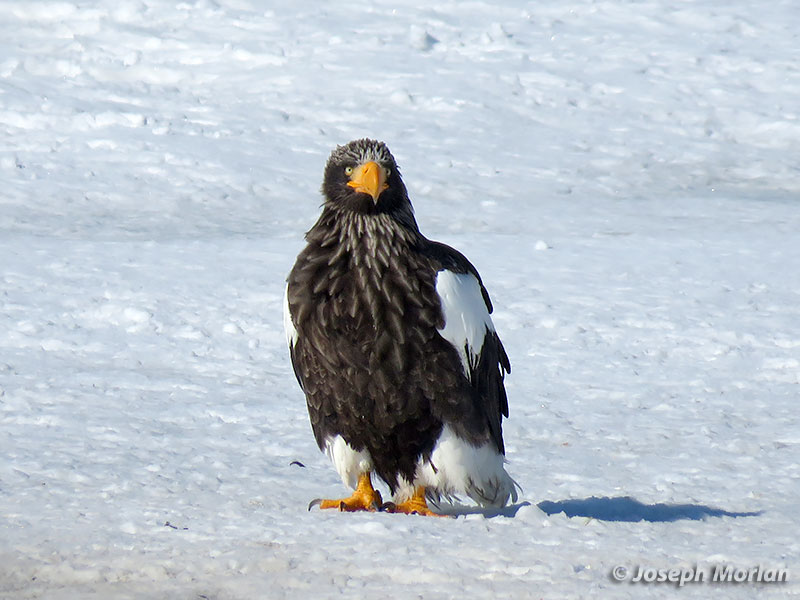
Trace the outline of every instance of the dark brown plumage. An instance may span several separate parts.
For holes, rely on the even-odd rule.
[[[504,504],[515,492],[513,483],[502,468],[503,445],[501,419],[509,414],[502,373],[510,371],[510,362],[489,318],[492,304],[475,268],[462,254],[443,244],[430,241],[420,233],[396,162],[384,144],[371,140],[359,140],[334,150],[327,164],[322,189],[325,199],[321,216],[306,236],[307,243],[287,278],[286,324],[293,368],[306,397],[312,427],[319,447],[329,453],[344,480],[355,488],[355,479],[373,470],[400,499],[413,496],[420,487],[428,497],[466,493],[482,503]],[[446,320],[462,310],[458,303],[448,302],[440,295],[444,289],[475,296],[465,310],[468,318],[478,309],[478,337],[466,335],[447,340]],[[480,465],[450,466],[452,452],[433,455],[452,436],[459,452],[487,453],[496,464],[488,470]]]

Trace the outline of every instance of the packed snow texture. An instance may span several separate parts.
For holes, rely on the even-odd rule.
[[[796,2],[682,1],[321,2],[102,0],[92,1],[0,1],[0,597],[9,598],[505,598],[799,597],[800,423],[797,407],[800,378],[800,103],[800,9]],[[315,444],[288,359],[281,314],[284,279],[319,209],[322,168],[333,147],[363,135],[385,140],[400,164],[424,233],[463,250],[479,269],[495,304],[494,323],[511,357],[510,416],[505,425],[508,471],[523,486],[522,500],[497,514],[462,508],[457,519],[305,511],[310,499],[346,494],[337,474]],[[667,568],[717,565],[789,569],[785,584],[630,584],[611,580],[614,566]]]

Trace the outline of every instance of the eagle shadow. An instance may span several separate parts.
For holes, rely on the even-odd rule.
[[[549,516],[563,511],[568,517],[583,517],[606,521],[627,522],[671,522],[681,520],[701,520],[711,517],[752,517],[761,515],[763,511],[741,512],[734,512],[699,504],[669,504],[665,503],[645,504],[629,496],[623,497],[592,497],[584,499],[539,502],[537,506]]]
[[[569,517],[583,517],[605,521],[620,522],[637,522],[644,521],[653,523],[683,520],[703,520],[709,517],[752,517],[761,515],[763,511],[735,512],[699,504],[669,504],[665,503],[645,504],[629,496],[623,497],[595,497],[557,501],[544,500],[535,505],[549,516],[563,512]],[[457,516],[472,514],[481,514],[488,518],[500,516],[514,517],[522,507],[532,504],[524,501],[498,509],[491,509],[456,505],[439,508],[442,513]]]

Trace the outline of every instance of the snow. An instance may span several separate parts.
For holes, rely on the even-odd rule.
[[[686,584],[682,597],[800,597],[797,530],[800,507],[800,423],[796,407],[800,378],[800,173],[797,162],[800,10],[793,2],[595,2],[452,2],[284,3],[237,0],[2,1],[0,8],[0,449],[0,598],[183,598],[412,597],[655,598],[672,592],[671,584],[614,583],[613,567],[664,569],[724,565],[790,570],[787,584]],[[345,493],[339,477],[313,441],[302,396],[289,365],[281,315],[285,277],[319,209],[322,168],[334,146],[365,135],[385,140],[399,162],[423,232],[462,250],[479,269],[496,307],[492,318],[513,362],[505,434],[509,474],[524,488],[519,502],[496,514],[466,508],[457,519],[305,511],[310,499]]]

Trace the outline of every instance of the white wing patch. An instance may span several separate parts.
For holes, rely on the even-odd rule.
[[[298,338],[298,334],[291,317],[288,299],[288,283],[285,289],[284,299],[283,314],[284,327],[287,343],[291,349],[295,345]]]
[[[476,367],[487,332],[495,330],[483,297],[478,279],[470,273],[463,274],[442,270],[437,274],[436,289],[440,299],[446,325],[440,330],[440,335],[454,346],[461,357],[465,373],[469,379],[472,366]]]

